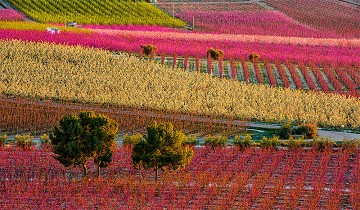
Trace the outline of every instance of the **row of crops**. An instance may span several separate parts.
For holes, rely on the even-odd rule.
[[[243,59],[239,60],[231,59],[232,60],[217,61],[195,58],[163,57],[155,57],[154,60],[170,67],[174,66],[188,70],[193,72],[197,71],[203,73],[207,73],[222,78],[229,78],[247,83],[260,84],[267,84],[273,87],[280,87],[297,89],[312,90],[316,91],[320,90],[329,93],[336,93],[350,95],[356,97],[360,97],[360,71],[353,66],[343,67],[339,66],[323,65],[319,67],[312,63],[306,65],[300,62],[299,64],[294,64],[290,62],[282,63],[278,61],[271,64],[268,60],[254,63],[246,61]]]
[[[58,0],[10,0],[8,1],[27,15],[43,23],[61,23],[73,21],[76,21],[81,24],[103,24],[107,25],[122,24],[156,25],[173,26],[180,27],[185,26],[184,22],[178,19],[172,17],[150,4],[138,1],[108,0]]]
[[[201,114],[242,119],[248,119],[271,122],[277,122],[292,121],[317,123],[321,126],[342,126],[358,128],[360,124],[360,103],[359,98],[348,98],[344,96],[321,93],[297,91],[289,89],[275,88],[261,85],[245,84],[230,80],[220,80],[207,74],[200,74],[164,67],[153,62],[139,62],[138,58],[121,55],[115,55],[111,52],[80,47],[72,47],[38,43],[26,43],[18,41],[0,41],[1,77],[0,89],[3,94],[32,98],[53,99],[86,103],[111,104],[135,107],[146,107],[159,110],[169,110],[177,112]]]
[[[127,133],[144,132],[147,126],[152,122],[170,122],[178,129],[190,134],[197,133],[209,134],[215,131],[231,133],[240,133],[246,129],[247,123],[243,121],[231,119],[218,119],[214,116],[196,115],[183,114],[172,111],[161,111],[148,108],[117,106],[93,104],[94,105],[76,103],[67,101],[39,100],[29,100],[18,98],[8,98],[3,95],[0,99],[0,126],[2,131],[15,133],[30,132],[36,133],[41,131],[45,132],[53,129],[64,116],[70,114],[76,114],[83,110],[91,110],[109,117],[117,121],[120,133]]]
[[[119,208],[132,209],[243,209],[359,209],[359,187],[360,170],[359,151],[354,153],[346,150],[327,150],[319,154],[316,150],[274,151],[263,149],[248,149],[242,152],[235,148],[224,148],[213,151],[206,147],[195,150],[192,162],[183,170],[175,172],[168,170],[160,173],[160,179],[156,184],[153,180],[153,171],[147,170],[142,170],[143,181],[139,181],[139,174],[133,167],[131,161],[131,147],[120,147],[113,156],[114,161],[102,171],[102,176],[107,178],[81,180],[82,172],[80,168],[66,168],[57,162],[53,157],[53,153],[42,150],[25,151],[15,148],[1,149],[0,156],[0,202],[3,209],[23,208],[42,209],[48,208],[91,209],[101,208],[108,209]],[[93,172],[95,166],[90,162],[87,167]]]

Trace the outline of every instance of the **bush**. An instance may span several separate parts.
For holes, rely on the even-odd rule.
[[[154,56],[156,53],[158,49],[156,46],[157,45],[151,44],[147,44],[149,45],[141,45],[141,49],[142,49],[144,54],[148,56]]]
[[[188,137],[187,138],[183,143],[182,142],[183,146],[194,146],[198,145],[199,142],[198,141],[196,138],[196,136],[192,136],[192,135]]]
[[[252,138],[248,133],[243,139],[238,136],[239,135],[235,136],[234,141],[234,145],[238,147],[241,151],[243,151],[247,148],[251,146],[251,142]]]
[[[228,138],[224,136],[219,136],[221,137],[210,137],[206,138],[204,144],[207,146],[209,146],[213,149],[211,150],[215,150],[215,148],[220,148],[226,146],[228,142]]]
[[[320,152],[331,149],[336,145],[335,142],[332,141],[328,138],[322,138],[318,139],[315,139],[313,144],[313,148]]]
[[[260,59],[260,55],[258,53],[254,52],[253,52],[249,55],[249,59],[254,63],[256,62]]]
[[[0,138],[0,147],[4,147],[6,143],[7,138],[7,134],[5,133],[4,132]]]
[[[312,138],[310,139],[315,139],[317,137],[318,133],[318,128],[316,124],[308,123],[306,124],[302,124],[298,125],[298,126],[294,131],[294,133],[299,135],[303,135],[305,139]]]
[[[16,135],[15,138],[16,146],[22,148],[24,150],[29,150],[31,147],[33,138],[35,137],[30,135],[31,134],[27,134],[25,135]]]
[[[262,141],[260,143],[260,147],[267,149],[278,149],[276,148],[280,145],[279,140],[279,136],[275,136],[271,138],[263,137]]]
[[[345,139],[342,143],[342,149],[345,150],[352,152],[356,152],[359,148],[360,144],[360,139],[355,139],[351,140]]]
[[[123,139],[123,145],[125,146],[134,145],[141,141],[141,140],[143,137],[143,135],[139,133],[136,134],[128,136],[126,133]]]
[[[45,149],[47,149],[51,148],[51,142],[50,137],[46,134],[44,134],[40,136],[41,147]]]
[[[301,138],[295,138],[292,136],[290,136],[288,144],[288,148],[291,150],[295,150],[301,148],[302,148],[304,140],[301,136]]]
[[[279,131],[279,137],[282,139],[289,139],[292,134],[293,130],[291,123],[292,122],[288,122],[284,124],[283,124]]]
[[[218,49],[210,48],[207,52],[207,57],[211,56],[210,57],[215,60],[219,60],[224,58],[224,52],[222,50]]]

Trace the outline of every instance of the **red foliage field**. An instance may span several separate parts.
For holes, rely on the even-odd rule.
[[[11,147],[0,149],[0,206],[4,209],[46,209],[50,208],[83,209],[210,209],[295,209],[360,209],[360,171],[359,150],[355,153],[339,150],[330,150],[320,153],[312,149],[293,151],[281,150],[275,151],[252,148],[241,152],[236,148],[224,148],[213,151],[209,148],[204,147],[195,149],[195,155],[190,165],[186,169],[177,172],[165,171],[160,173],[159,183],[153,183],[153,171],[141,171],[144,178],[140,183],[138,176],[138,172],[134,170],[131,164],[131,148],[122,147],[117,150],[113,161],[109,167],[103,170],[100,179],[95,179],[95,169],[92,163],[87,164],[91,172],[89,179],[83,180],[81,168],[65,168],[54,159],[52,153],[41,149],[26,151]]]

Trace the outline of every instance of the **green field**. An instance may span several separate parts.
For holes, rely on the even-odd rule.
[[[121,25],[122,24],[147,25],[157,25],[166,26],[185,27],[185,22],[174,18],[165,13],[153,5],[143,2],[137,1],[115,0],[9,0],[12,4],[18,8],[24,13],[34,19],[44,23],[63,23],[72,21],[76,21],[80,24]]]

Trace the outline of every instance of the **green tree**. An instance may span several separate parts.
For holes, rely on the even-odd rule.
[[[57,160],[66,167],[71,166],[75,167],[79,165],[83,165],[84,177],[88,175],[88,170],[85,163],[91,158],[93,158],[94,162],[97,166],[98,178],[100,175],[100,168],[108,166],[112,159],[112,155],[116,148],[116,141],[118,128],[118,124],[113,120],[106,117],[101,114],[97,115],[92,111],[83,111],[78,114],[72,114],[64,116],[59,122],[59,126],[55,127],[50,135],[50,139],[53,146],[53,151]]]
[[[185,146],[182,144],[186,141],[186,137],[184,133],[180,131],[176,131],[171,123],[162,123],[158,124],[155,122],[150,124],[147,128],[147,135],[139,142],[134,146],[132,156],[132,160],[133,164],[136,169],[140,169],[142,166],[146,169],[153,169],[155,173],[155,182],[157,182],[158,176],[158,171],[167,168],[173,170],[177,170],[183,168],[190,163],[194,153],[190,146]]]

